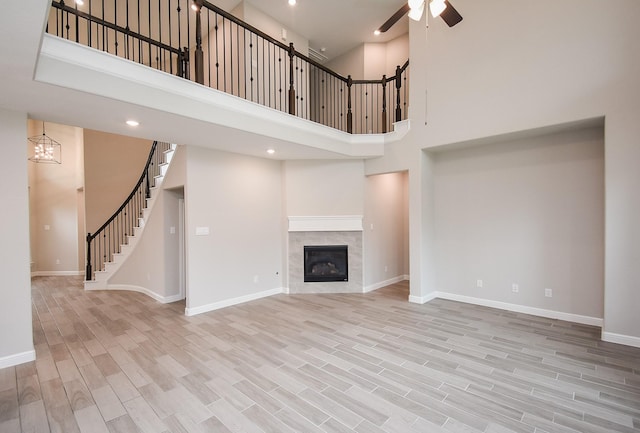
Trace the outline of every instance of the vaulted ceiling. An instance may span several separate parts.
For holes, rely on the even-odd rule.
[[[323,54],[330,59],[338,56],[365,42],[386,42],[408,32],[408,18],[404,17],[385,34],[376,36],[372,33],[404,4],[407,0],[297,0],[296,6],[290,6],[287,0],[244,0],[249,4],[275,19],[309,40],[309,46],[318,51],[324,48]],[[236,0],[211,0],[209,1],[225,10],[230,11],[242,1]]]

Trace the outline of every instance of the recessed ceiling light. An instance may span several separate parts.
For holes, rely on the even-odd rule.
[[[271,155],[275,154],[275,150],[273,149],[269,149],[268,148],[267,153]]]
[[[135,127],[139,125],[139,122],[134,120],[128,120],[127,119],[126,124],[130,126]]]
[[[288,0],[288,4],[292,6],[296,5],[297,1],[295,0]]]
[[[374,32],[375,37],[376,36],[379,36],[381,34],[380,30],[376,29]]]
[[[75,3],[80,6],[82,6],[84,3],[84,1],[82,0],[75,0]]]

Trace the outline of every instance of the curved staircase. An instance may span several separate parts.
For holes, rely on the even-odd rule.
[[[176,148],[176,144],[154,142],[151,149],[147,163],[137,184],[129,196],[120,207],[99,230],[92,234],[87,234],[87,264],[84,285],[85,290],[100,290],[107,289],[109,280],[120,268],[134,250],[144,231],[145,223],[151,214]]]

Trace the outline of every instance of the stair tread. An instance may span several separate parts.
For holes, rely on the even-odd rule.
[[[152,206],[157,195],[156,190],[160,190],[164,178],[171,163],[172,158],[177,146],[174,144],[170,144],[170,148],[161,152],[164,154],[164,160],[157,163],[157,167],[160,168],[160,173],[153,177],[153,186],[150,186],[150,197],[145,197],[145,206],[141,211],[142,215],[137,217],[137,224],[132,229],[132,233],[125,235],[126,243],[120,244],[119,251],[111,254],[111,260],[103,262],[103,269],[93,271],[93,280],[85,280],[86,287],[99,286],[104,285],[119,266],[126,262],[127,258],[131,253],[143,231],[150,214]]]

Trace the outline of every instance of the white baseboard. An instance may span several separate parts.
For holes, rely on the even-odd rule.
[[[404,275],[400,275],[384,281],[377,283],[364,287],[363,288],[363,293],[368,293],[387,286],[390,285],[406,280],[408,280],[408,276]]]
[[[86,273],[83,271],[33,271],[35,272],[31,272],[31,277],[35,277],[56,276],[82,276]]]
[[[132,291],[142,293],[148,296],[161,303],[165,304],[179,301],[184,298],[179,294],[164,296],[160,295],[146,288],[141,286],[121,284],[109,284],[105,287],[87,288],[84,290],[117,290]]]
[[[24,352],[20,353],[3,357],[0,357],[0,369],[14,366],[28,362],[36,360],[36,354],[35,350],[31,350]]]
[[[424,304],[436,298],[437,296],[437,292],[434,292],[430,293],[425,296],[420,297],[411,295],[409,297],[409,302],[419,304]]]
[[[529,314],[542,317],[567,321],[582,324],[601,327],[603,326],[603,319],[599,318],[569,313],[526,306],[479,298],[442,292],[434,292],[436,298],[445,299],[494,308],[520,313]]]
[[[619,334],[608,332],[603,331],[601,337],[602,340],[608,342],[631,346],[640,348],[640,337],[629,336],[627,335]]]
[[[185,308],[185,315],[192,316],[239,304],[275,295],[283,293],[283,288],[277,288],[243,296],[229,299],[193,308]]]

